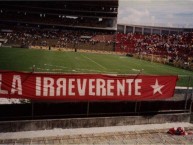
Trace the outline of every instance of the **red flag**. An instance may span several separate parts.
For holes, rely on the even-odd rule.
[[[141,100],[164,99],[169,98],[174,95],[174,91],[178,77],[176,76],[159,76],[139,75],[117,76],[104,75],[96,74],[57,74],[35,73],[28,73],[8,71],[0,71],[0,97],[15,98],[21,98],[43,100],[84,100],[133,100]]]

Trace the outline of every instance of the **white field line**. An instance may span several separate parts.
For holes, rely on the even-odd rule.
[[[68,67],[54,65],[48,64],[43,64],[45,65],[55,67],[66,68]]]
[[[106,69],[105,67],[93,60],[86,56],[82,54],[81,54],[83,57],[87,59],[101,67],[101,68]]]
[[[103,71],[90,69],[86,69],[76,68],[77,69],[69,70],[71,69],[65,70],[66,71],[62,73],[69,72],[76,72],[85,71],[99,73],[104,73],[117,74],[117,72],[113,72]],[[64,69],[50,69],[37,67],[35,68],[38,70],[46,71],[45,73],[56,73],[55,71],[61,71]],[[68,67],[54,65],[46,64],[43,65],[49,66],[61,68],[63,68],[67,69]],[[39,73],[43,73],[45,72],[36,72]],[[29,69],[32,69],[32,67],[29,67]],[[51,71],[49,72],[48,72],[49,70]],[[57,72],[60,73],[62,72]],[[53,71],[55,72],[52,72]]]
[[[140,71],[142,70],[136,69],[132,69],[132,71]]]
[[[63,68],[69,69],[64,71],[84,71],[97,72],[107,72],[105,71],[96,70],[88,69],[84,69],[78,68],[71,70],[67,67],[60,66],[52,65],[45,64],[45,65],[54,67]],[[37,70],[48,70],[46,71],[51,70],[57,70],[55,71],[59,70],[60,71],[64,69],[48,69],[44,68],[36,67]],[[115,72],[109,72],[112,73],[117,73]],[[32,69],[32,67],[28,68],[31,69]],[[53,73],[53,72],[49,72],[52,73]],[[43,73],[43,72],[42,71],[42,73]],[[56,72],[54,72],[54,73],[55,73]]]
[[[86,70],[87,71],[92,71],[101,72],[103,72],[99,70],[85,69],[77,68],[74,70],[78,70],[82,71]],[[60,66],[56,65],[44,64],[45,65],[54,67],[67,68],[69,67]],[[69,69],[69,71],[70,71],[70,70]]]

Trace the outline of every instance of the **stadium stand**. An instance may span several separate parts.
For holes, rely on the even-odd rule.
[[[27,48],[38,47],[44,47],[48,48],[48,47],[65,49],[66,48],[75,49],[73,48],[78,47],[78,49],[94,49],[98,50],[102,49],[107,51],[112,51],[114,44],[114,34],[110,34],[109,32],[97,32],[82,30],[77,31],[69,30],[58,30],[54,29],[54,30],[46,29],[42,29],[34,28],[30,29],[22,28],[12,29],[11,31],[10,28],[8,33],[5,28],[4,30],[0,32],[0,37],[7,40],[4,44],[4,46],[11,46]]]
[[[137,57],[147,59],[147,60],[173,64],[176,66],[185,68],[192,69],[193,57],[192,58],[193,50],[193,33],[191,32],[181,32],[178,34],[146,34],[148,35],[143,34],[129,33],[128,34],[118,33],[116,37],[117,40],[116,44],[116,51],[119,51],[128,53]]]
[[[16,22],[36,24],[44,24],[46,23],[50,25],[65,25],[71,27],[85,26],[90,27],[103,27],[103,28],[107,27],[111,28],[116,27],[117,7],[118,2],[116,1],[113,3],[106,1],[106,2],[96,2],[98,1],[87,3],[88,4],[83,3],[80,1],[74,1],[72,2],[68,1],[64,1],[62,2],[58,2],[57,4],[52,2],[32,2],[34,3],[28,2],[5,2],[7,3],[2,2],[0,7],[1,11],[0,17],[2,22],[3,21]],[[103,3],[109,4],[104,6],[103,5],[105,4]]]
[[[7,46],[13,47],[36,48],[40,48],[47,47],[45,48],[72,49],[76,48],[79,49],[89,49],[93,50],[114,51],[114,37],[116,32],[117,22],[117,16],[118,0],[112,1],[95,1],[84,3],[80,1],[71,1],[47,2],[42,1],[36,2],[22,1],[24,2],[1,2],[0,9],[0,39],[7,39],[7,41],[0,44]],[[102,39],[104,34],[105,39],[106,40]]]

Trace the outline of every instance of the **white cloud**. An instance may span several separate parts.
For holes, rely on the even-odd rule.
[[[119,2],[118,23],[130,24],[145,25],[161,25],[180,26],[189,26],[193,27],[193,0],[120,0]]]
[[[118,21],[126,24],[130,23],[131,24],[141,24],[141,22],[146,23],[150,23],[148,22],[154,23],[155,19],[155,17],[154,16],[150,14],[149,10],[145,9],[143,10],[139,10],[132,8],[127,8],[123,10],[120,10],[120,15],[121,13],[122,17],[119,17]]]

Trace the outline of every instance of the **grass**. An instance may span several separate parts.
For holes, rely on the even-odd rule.
[[[108,54],[100,54],[73,52],[65,52],[53,51],[37,50],[17,48],[0,48],[0,70],[6,70],[23,71],[32,72],[32,66],[35,65],[37,72],[51,72],[74,73],[91,73],[114,74],[138,74],[143,68],[143,74],[152,75],[179,75],[181,79],[177,82],[179,86],[187,86],[188,82],[188,77],[191,76],[192,78],[190,82],[193,87],[193,72],[178,68],[167,65],[146,61],[124,56]]]

